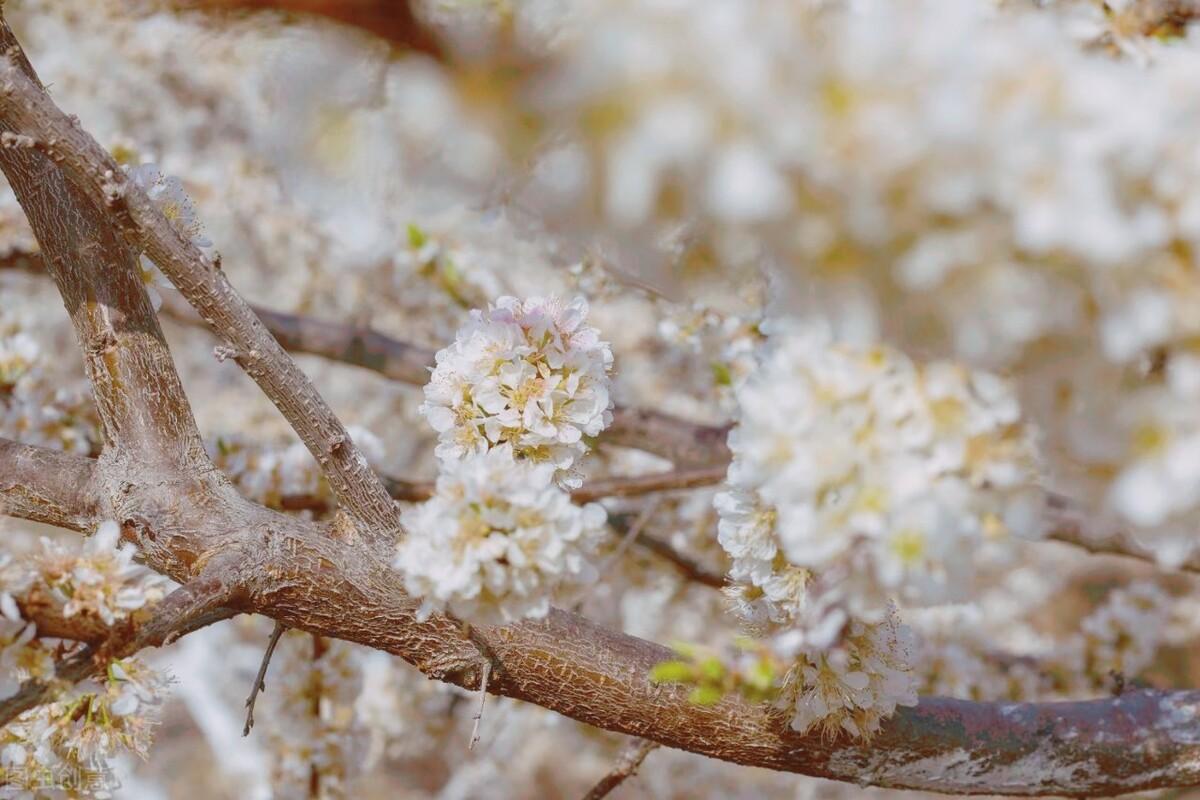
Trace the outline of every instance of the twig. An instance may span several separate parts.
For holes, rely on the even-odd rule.
[[[473,718],[472,731],[468,746],[468,750],[473,750],[479,739],[479,730],[485,706],[488,688],[493,667],[496,662],[495,654],[490,645],[475,629],[470,622],[463,620],[458,620],[463,637],[471,642],[482,657],[483,662],[479,686],[480,699],[478,708]],[[449,614],[451,619],[457,619]]]
[[[655,499],[646,503],[632,524],[627,529],[614,551],[600,567],[595,581],[581,591],[572,606],[577,612],[596,588],[618,563],[628,549],[637,539],[654,512],[658,508],[659,502]]]
[[[599,800],[606,797],[616,788],[635,774],[648,754],[660,745],[655,742],[644,739],[633,739],[625,745],[612,768],[584,797],[584,800]]]
[[[477,710],[473,717],[473,724],[468,749],[472,751],[480,739],[479,729],[485,706],[487,695],[487,689],[491,673],[492,666],[490,661],[485,661],[483,668],[479,693],[480,693],[479,705]]]
[[[607,497],[631,497],[655,493],[705,487],[719,484],[726,478],[727,466],[722,464],[713,466],[691,467],[638,476],[608,476],[592,480],[582,487],[571,492],[572,499],[579,504]]]
[[[682,469],[637,476],[606,476],[589,481],[586,485],[571,491],[571,499],[577,503],[585,503],[608,497],[636,497],[660,492],[679,491],[719,484],[724,478],[726,471],[724,466]],[[435,490],[434,482],[381,475],[384,484],[393,499],[406,502],[419,502],[429,499]],[[283,495],[280,504],[285,511],[309,510],[318,513],[328,512],[331,506],[324,498],[311,494]]]
[[[250,694],[245,702],[247,713],[243,733],[244,737],[248,736],[254,724],[253,714],[256,700],[259,693],[265,690],[265,678],[273,652],[286,628],[282,623],[276,621],[272,633],[257,674]]]

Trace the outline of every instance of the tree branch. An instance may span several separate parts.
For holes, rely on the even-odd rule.
[[[916,708],[901,710],[871,742],[796,734],[772,708],[730,698],[712,707],[689,704],[686,690],[652,684],[647,677],[652,666],[672,657],[670,649],[600,627],[581,617],[554,609],[545,620],[499,628],[473,627],[495,660],[488,691],[534,703],[595,726],[732,762],[865,784],[948,792],[1023,795],[1102,796],[1154,788],[1200,784],[1200,692],[1135,692],[1093,701],[1035,704],[985,703],[924,697]],[[234,508],[184,498],[191,505],[168,520],[193,519],[194,529],[163,537],[149,517],[129,525],[129,536],[141,544],[148,566],[185,580],[184,560],[169,554],[175,542],[192,541],[194,549],[217,549],[237,563],[248,594],[236,607],[315,634],[345,639],[399,655],[434,678],[477,690],[482,668],[476,644],[463,639],[459,623],[439,617],[416,622],[417,602],[404,595],[401,576],[374,550],[348,548],[311,523],[250,505]],[[47,498],[66,507],[71,494]]]
[[[225,605],[236,598],[239,590],[230,573],[222,569],[214,569],[175,590],[154,607],[152,616],[140,625],[119,625],[109,629],[106,636],[90,638],[90,644],[77,654],[57,664],[55,680],[47,682],[36,680],[26,682],[15,695],[0,701],[0,728],[23,713],[52,699],[59,687],[76,683],[102,671],[112,661],[128,657],[147,647],[159,647],[215,622],[226,619],[239,613],[235,608]],[[41,625],[47,621],[44,617],[38,624],[39,635],[57,636],[65,630],[51,624],[51,630],[43,631]]]
[[[32,147],[5,150],[13,157],[36,158],[32,150],[45,151],[53,163],[43,157],[39,164],[61,182],[60,170],[72,180],[73,207],[84,205],[107,210],[128,242],[144,250],[235,354],[235,359],[279,408],[321,466],[335,494],[357,524],[361,535],[378,543],[392,541],[399,530],[396,507],[343,426],[312,385],[228,281],[223,272],[190,241],[181,236],[138,186],[134,185],[107,152],[55,105],[37,82],[21,68],[21,57],[0,62],[0,121],[8,130],[30,138]],[[53,273],[57,265],[51,249],[62,247],[54,231],[40,231],[36,214],[30,220]],[[137,298],[127,289],[129,303],[146,304],[144,292],[139,285]],[[5,46],[15,48],[17,43],[5,25]],[[59,284],[65,294],[75,286]]]
[[[89,458],[22,444],[0,437],[0,514],[31,520],[77,531],[91,531],[99,521],[100,501],[94,481],[95,461]]]
[[[238,10],[273,10],[319,16],[366,31],[382,38],[399,48],[421,52],[440,60],[447,58],[444,49],[433,34],[415,15],[408,0],[175,0],[175,5],[182,8],[197,8],[213,11]]]
[[[345,324],[269,310],[256,306],[254,310],[271,333],[290,351],[314,355],[371,370],[399,382],[420,385],[427,383],[434,364],[434,351],[385,335],[368,327]],[[670,460],[680,469],[701,469],[726,465],[730,456],[726,443],[729,425],[711,426],[688,421],[657,411],[616,406],[612,423],[601,436],[602,442],[643,450]],[[176,320],[190,325],[202,325],[200,317],[181,303],[165,300],[163,311]]]
[[[658,746],[656,743],[642,739],[634,739],[627,743],[619,755],[616,762],[610,771],[598,782],[593,786],[585,796],[583,800],[601,800],[606,797],[615,789],[635,774],[647,755]]]

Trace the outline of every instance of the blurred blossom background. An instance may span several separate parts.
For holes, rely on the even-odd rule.
[[[723,649],[749,629],[784,659],[814,658],[831,646],[899,652],[863,633],[906,623],[905,661],[870,674],[882,716],[913,691],[982,700],[1078,698],[1110,695],[1114,680],[1164,688],[1198,686],[1200,605],[1185,566],[1196,554],[1200,504],[1200,27],[1190,27],[1194,4],[1129,0],[428,0],[411,2],[7,0],[5,13],[54,99],[125,166],[153,164],[181,199],[237,289],[262,307],[368,327],[434,352],[501,296],[586,298],[588,323],[611,348],[611,398],[710,425],[736,422],[727,481],[645,499],[605,498],[604,511],[644,517],[644,529],[733,585],[724,592],[694,581],[647,550],[597,544],[603,575],[579,602],[589,618],[647,639]],[[155,716],[113,760],[118,798],[524,798],[580,796],[613,765],[622,738],[513,700],[490,698],[476,748],[467,750],[477,700],[382,652],[291,631],[279,643],[250,737],[242,739],[243,705],[271,629],[269,619],[238,617],[147,656]],[[37,246],[6,184],[0,212],[0,436],[95,455],[101,439],[69,323],[51,281],[19,266]],[[291,495],[330,496],[316,466],[275,409],[232,361],[217,363],[209,334],[164,312],[164,326],[212,457],[246,495],[275,506]],[[438,434],[424,417],[422,386],[315,356],[296,357],[381,473],[425,481],[438,477]],[[899,798],[897,793],[768,772],[659,748],[614,798]],[[96,549],[69,558],[92,559],[93,610],[133,614],[163,587],[129,572],[131,556]],[[1046,539],[1045,497],[1064,498],[1088,538],[1134,542],[1149,559],[1109,557]],[[572,469],[580,480],[667,470],[664,459],[599,441]],[[18,559],[63,559],[75,536],[4,517],[4,552]],[[798,719],[864,733],[878,718],[836,712],[803,687],[789,700]],[[168,313],[182,301],[147,261],[146,280]],[[19,627],[0,630],[0,644],[19,648]],[[887,689],[890,671],[904,672],[906,689]],[[0,748],[29,735],[0,731]]]

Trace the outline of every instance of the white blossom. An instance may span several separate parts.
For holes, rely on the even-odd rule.
[[[426,388],[421,412],[440,436],[436,454],[446,463],[507,443],[516,458],[550,463],[558,470],[557,477],[565,486],[577,486],[580,479],[569,470],[589,448],[584,438],[597,436],[611,420],[608,374],[612,364],[612,352],[595,329],[585,324],[589,306],[581,297],[567,303],[556,299],[503,297],[486,310],[473,311],[469,322],[458,332],[455,342],[437,353],[437,365]]]
[[[910,603],[935,604],[965,597],[970,584],[974,551],[988,540],[1006,536],[1011,523],[1022,534],[1034,534],[1039,493],[1031,487],[1035,465],[1031,436],[1020,424],[1018,404],[1002,381],[946,363],[917,364],[888,348],[858,349],[834,342],[820,329],[780,334],[760,370],[737,389],[741,415],[729,439],[735,457],[729,471],[730,490],[716,498],[720,543],[733,559],[732,577],[762,590],[774,605],[787,604],[796,619],[804,606],[828,608],[827,600],[805,596],[802,582],[789,597],[779,594],[778,577],[798,568],[818,576],[813,586],[834,592],[854,617],[878,622],[892,596]]]
[[[881,622],[872,624],[855,621],[851,623],[841,643],[833,649],[800,650],[785,687],[783,701],[793,714],[791,726],[802,733],[818,727],[825,735],[833,735],[842,730],[855,737],[868,738],[879,730],[881,721],[891,715],[898,706],[914,706],[917,701],[917,682],[912,670],[913,638],[911,630],[900,622],[893,606]]]
[[[553,599],[588,584],[596,575],[593,559],[604,532],[606,513],[598,504],[573,505],[568,494],[553,483],[554,464],[515,459],[511,445],[503,442],[490,450],[444,464],[433,498],[401,515],[406,535],[400,545],[395,566],[404,574],[407,591],[423,600],[419,614],[424,617],[446,609],[465,620],[490,623],[545,616]]]

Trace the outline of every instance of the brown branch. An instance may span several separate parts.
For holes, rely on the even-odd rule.
[[[727,468],[724,464],[715,466],[686,468],[637,476],[607,476],[590,480],[583,486],[571,492],[572,500],[579,504],[609,497],[633,497],[662,492],[682,490],[718,485],[725,480]]]
[[[635,774],[648,754],[659,745],[654,742],[643,739],[634,739],[626,744],[620,753],[612,769],[584,795],[584,800],[601,800],[606,797],[615,789]]]
[[[731,698],[715,706],[692,706],[684,690],[651,684],[646,676],[654,665],[671,657],[670,649],[597,626],[583,618],[554,609],[545,620],[498,628],[474,627],[473,633],[488,649],[492,666],[489,692],[529,701],[595,726],[737,763],[867,784],[948,792],[1093,796],[1200,783],[1200,692],[1137,691],[1095,701],[1037,704],[982,703],[925,697],[916,708],[901,710],[871,742],[798,734],[772,709]],[[181,578],[183,560],[170,554],[172,542],[189,540],[194,548],[228,553],[248,583],[248,596],[238,607],[318,635],[345,639],[401,656],[432,677],[477,690],[482,670],[478,643],[463,639],[460,623],[438,617],[416,621],[417,602],[404,595],[401,577],[373,551],[345,547],[308,522],[251,506],[224,508],[203,503],[183,512],[196,526],[175,538],[162,535],[148,519],[128,526],[128,536],[140,543],[148,565]],[[49,499],[60,505],[71,501],[66,495]]]
[[[399,530],[395,505],[344,428],[320,395],[237,292],[216,264],[176,230],[103,148],[60,110],[20,63],[20,57],[0,64],[0,120],[6,128],[36,142],[35,148],[7,149],[10,161],[19,156],[39,159],[38,166],[59,181],[69,176],[73,194],[70,206],[106,209],[128,242],[145,251],[226,344],[239,363],[281,411],[319,463],[337,497],[358,524],[360,534],[378,544],[391,542]],[[59,272],[53,248],[61,248],[61,231],[39,230],[39,220],[48,214],[34,214],[23,201],[51,271]],[[124,287],[124,304],[138,309],[148,302],[139,281],[138,288]],[[79,288],[80,281],[58,281],[65,297]],[[62,213],[63,199],[55,196],[47,213]],[[139,388],[152,385],[144,374],[130,385]],[[167,421],[151,420],[150,428],[162,429]],[[6,31],[7,47],[17,48],[15,39]],[[162,370],[177,381],[173,368]],[[122,303],[113,302],[107,308],[122,308]],[[137,277],[130,271],[126,282]],[[193,473],[202,465],[192,464]]]
[[[174,4],[181,9],[200,9],[213,12],[276,10],[289,13],[317,16],[363,30],[387,41],[398,48],[420,52],[440,60],[446,57],[444,49],[431,30],[418,19],[407,0],[175,0]]]
[[[345,324],[269,310],[256,306],[254,310],[273,336],[290,351],[309,354],[375,371],[395,381],[417,385],[425,384],[434,365],[434,351],[385,335],[367,327]],[[729,425],[710,426],[687,421],[657,411],[617,406],[614,410],[612,423],[601,436],[601,442],[646,451],[670,460],[678,467],[695,470],[699,476],[706,467],[719,468],[728,463],[730,455],[726,443]],[[183,304],[166,300],[163,307],[165,313],[183,323],[200,326],[202,319]]]
[[[260,692],[265,691],[265,678],[272,656],[277,645],[286,628],[281,623],[275,622],[267,647],[265,651],[250,694],[245,702],[247,712],[243,732],[243,737],[249,736],[250,732],[254,725],[254,710],[257,697]]]
[[[682,553],[669,543],[648,533],[642,533],[637,542],[638,546],[656,555],[672,564],[685,578],[703,585],[718,589],[724,588],[727,584],[725,576],[719,573],[709,570],[698,562]]]
[[[92,459],[43,448],[28,446],[0,437],[0,513],[78,531],[90,531],[98,523],[100,502],[94,480],[96,463]]]
[[[113,661],[128,657],[147,647],[161,647],[189,633],[240,613],[226,604],[236,599],[239,590],[231,578],[232,574],[214,565],[214,569],[176,589],[153,608],[151,617],[139,625],[122,624],[110,628],[106,636],[94,639],[81,651],[56,665],[55,680],[45,682],[38,680],[27,681],[13,696],[0,701],[0,728],[25,712],[52,699],[62,686],[75,684],[102,671]],[[38,622],[39,635],[57,635],[42,630],[45,619]]]

